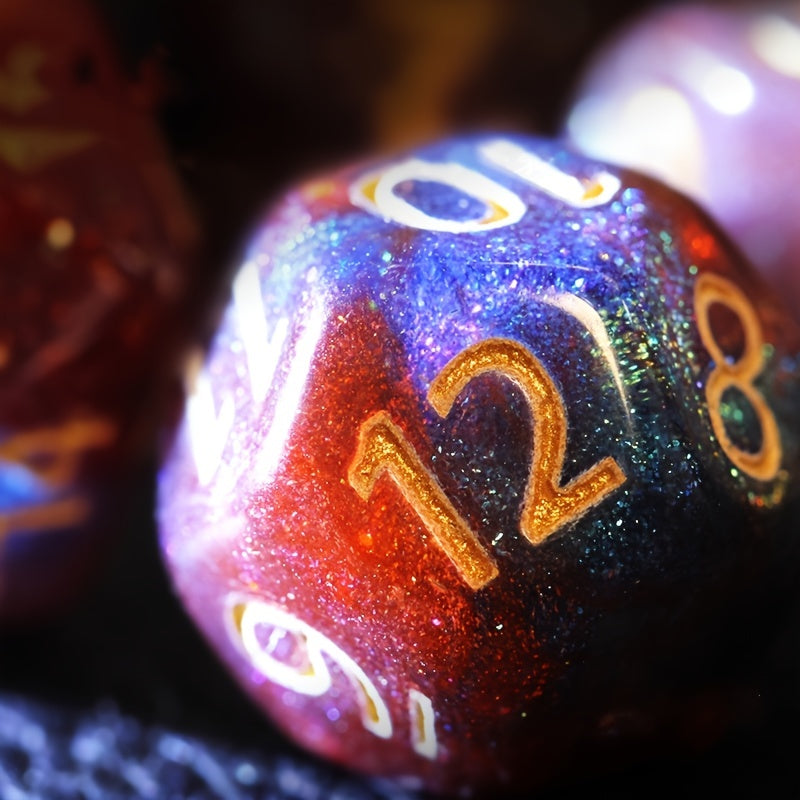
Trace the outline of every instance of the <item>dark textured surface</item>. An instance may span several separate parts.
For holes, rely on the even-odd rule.
[[[0,635],[0,799],[149,797],[153,797],[376,798],[392,796],[389,791],[326,766],[294,749],[247,702],[206,649],[174,600],[158,559],[152,522],[151,473],[144,473],[133,509],[118,514],[124,539],[107,570],[79,607],[45,627]],[[402,38],[386,39],[366,14],[367,2],[303,2],[103,0],[129,64],[153,54],[166,65],[171,90],[163,114],[165,129],[206,231],[207,273],[225,273],[254,214],[293,176],[349,157],[376,144],[369,121],[382,78],[404,51]],[[534,131],[553,131],[575,75],[594,44],[624,18],[650,4],[632,0],[527,2],[498,3],[509,12],[482,67],[464,82],[449,112],[454,126],[499,121]],[[716,747],[685,763],[648,763],[628,773],[581,784],[581,764],[575,764],[575,784],[547,793],[553,797],[594,795],[639,798],[670,791],[697,798],[710,792],[781,798],[797,796],[800,783],[794,771],[800,701],[795,613],[769,653],[742,653],[753,666],[753,714]],[[268,40],[259,48],[257,31],[268,28]],[[243,28],[253,43],[239,47]],[[798,601],[788,597],[781,614]]]
[[[400,800],[407,795],[390,788],[385,790],[276,751],[264,754],[254,750],[234,750],[214,742],[176,733],[159,726],[147,727],[108,704],[81,712],[47,707],[16,697],[0,697],[0,795],[8,800],[27,798],[66,800],[77,797],[89,800],[121,800],[125,798],[176,798],[242,800],[269,798],[292,800],[315,800],[326,797],[359,800]]]
[[[6,634],[0,639],[0,795],[3,800],[81,798],[199,798],[307,800],[337,799],[406,800],[411,796],[346,774],[294,749],[246,702],[201,643],[171,595],[157,557],[148,513],[146,479],[137,514],[128,520],[124,546],[98,588],[75,613],[46,629]],[[698,798],[712,789],[740,796],[792,797],[800,787],[794,768],[797,734],[794,723],[798,711],[796,637],[790,628],[773,649],[771,679],[761,687],[762,715],[695,760],[645,764],[632,771],[585,782],[576,763],[574,784],[549,791],[543,797],[558,798],[594,795],[635,798],[667,790]]]
[[[754,713],[753,657],[775,634],[774,597],[784,601],[797,576],[800,487],[785,485],[800,474],[800,335],[692,206],[664,188],[619,170],[596,180],[611,187],[592,207],[551,199],[539,187],[487,168],[488,163],[549,163],[570,176],[600,175],[598,166],[538,138],[450,138],[413,151],[414,161],[379,163],[330,175],[288,196],[255,238],[198,384],[212,388],[215,408],[234,408],[228,423],[219,411],[203,412],[198,390],[160,483],[159,517],[165,558],[189,613],[249,694],[300,742],[357,768],[417,777],[421,785],[450,792],[540,784],[601,748],[608,764],[632,751],[681,752],[685,738],[706,740]],[[761,366],[760,390],[781,432],[768,441],[767,415],[749,421],[720,445],[708,420],[721,413],[704,376],[725,342],[743,335],[749,352],[770,341],[775,355]],[[495,202],[510,212],[502,227],[474,221],[480,204],[435,181],[460,180],[454,166],[495,182]],[[747,435],[764,438],[761,457],[774,452],[774,473],[758,482],[743,458]],[[716,286],[732,293],[729,321],[704,328],[703,303]],[[426,738],[406,722],[420,694],[429,705],[434,731]],[[398,196],[410,182],[413,207],[435,215],[422,220],[381,198],[388,185]],[[361,690],[304,663],[320,650]],[[603,322],[601,335],[570,303],[591,307]],[[266,630],[292,631],[282,653]],[[469,232],[436,230],[444,220]],[[616,729],[616,748],[605,744],[609,728]],[[401,491],[376,477],[386,470]],[[429,175],[413,164],[443,165]],[[363,691],[375,713],[363,714]],[[267,349],[279,360],[266,371]]]
[[[123,545],[97,589],[69,616],[44,629],[7,632],[0,639],[0,794],[1,800],[98,798],[272,798],[308,800],[315,798],[401,798],[407,795],[353,777],[307,757],[291,746],[247,703],[199,639],[174,600],[156,554],[148,476],[144,474],[135,515],[120,520],[126,529]]]

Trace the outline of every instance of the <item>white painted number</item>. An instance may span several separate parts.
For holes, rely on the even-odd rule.
[[[475,171],[456,163],[433,163],[415,159],[410,159],[375,173],[369,173],[351,187],[350,196],[352,203],[370,212],[407,226],[425,230],[455,233],[471,233],[495,229],[515,224],[521,219],[526,210],[524,203],[515,193]],[[437,183],[449,186],[483,203],[485,210],[480,218],[462,220],[429,215],[398,195],[395,190],[398,185],[412,181]]]
[[[255,598],[235,596],[228,603],[227,629],[232,640],[244,653],[253,667],[275,684],[305,696],[318,697],[330,691],[333,685],[333,677],[326,661],[330,661],[347,677],[354,689],[359,704],[361,721],[365,729],[376,736],[385,739],[391,738],[394,731],[388,707],[373,682],[359,665],[337,645],[317,630],[285,610]],[[429,697],[412,688],[408,694],[411,744],[415,752],[428,759],[435,759],[437,751],[434,710]]]
[[[435,163],[413,158],[363,175],[350,187],[350,199],[356,205],[372,213],[412,228],[461,234],[481,232],[513,225],[520,221],[528,209],[516,193],[478,172],[463,165],[452,162]],[[578,208],[595,207],[609,202],[621,188],[621,180],[607,171],[599,171],[589,179],[582,180],[561,170],[556,166],[509,140],[493,139],[478,146],[478,154],[488,164],[521,179],[538,190]],[[470,219],[454,219],[448,216],[432,216],[397,194],[396,187],[409,182],[430,182],[448,186],[484,204],[484,214]]]

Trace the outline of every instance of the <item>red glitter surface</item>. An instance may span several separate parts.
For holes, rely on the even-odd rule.
[[[226,627],[212,622],[214,643],[241,675],[260,704],[272,709],[294,737],[338,760],[351,762],[355,752],[361,769],[412,774],[429,771],[412,749],[407,695],[412,688],[436,699],[436,707],[452,721],[452,728],[438,734],[438,748],[457,760],[464,780],[472,781],[490,771],[498,749],[518,757],[518,748],[509,746],[517,734],[517,725],[508,721],[553,678],[553,667],[541,659],[539,642],[524,607],[525,587],[518,587],[509,569],[478,596],[466,585],[441,550],[430,545],[430,533],[388,478],[380,478],[369,500],[363,503],[348,483],[347,474],[361,422],[382,409],[398,420],[423,461],[430,464],[433,448],[422,407],[425,402],[411,387],[402,355],[379,313],[363,304],[332,312],[308,380],[308,388],[271,487],[234,502],[248,521],[240,533],[198,546],[187,527],[187,539],[170,550],[173,557],[184,564],[182,593],[192,610],[224,620],[226,597],[237,594],[274,602],[333,640],[374,680],[390,711],[394,728],[391,740],[382,740],[363,728],[355,695],[345,675],[333,666],[334,688],[322,704],[317,698],[293,697],[291,716],[280,713],[287,691],[242,668],[241,654],[232,646]],[[488,380],[482,399],[504,392],[494,380]],[[324,713],[333,706],[341,716],[333,727]],[[239,455],[246,460],[252,457],[250,447]],[[258,434],[251,447],[258,451]]]
[[[649,181],[628,174],[598,208],[579,208],[583,197],[553,198],[536,186],[524,195],[527,212],[500,234],[439,232],[439,222],[358,196],[362,210],[344,194],[364,175],[355,171],[312,183],[287,197],[255,235],[205,366],[194,375],[183,430],[162,472],[159,510],[162,545],[178,594],[208,640],[249,695],[296,741],[347,766],[437,791],[470,794],[489,787],[530,788],[571,770],[602,771],[643,753],[673,753],[720,736],[738,715],[744,692],[734,674],[741,635],[773,589],[766,577],[798,563],[788,521],[798,500],[786,480],[799,451],[788,397],[796,395],[796,334],[784,312],[785,330],[775,328],[771,302],[721,240],[697,253],[691,243],[715,230],[693,205]],[[480,138],[433,145],[440,169],[459,168],[485,146]],[[429,174],[416,180],[421,206],[456,215]],[[588,169],[566,152],[550,153],[564,176]],[[523,517],[528,507],[553,515],[537,529]],[[530,140],[527,153],[557,146]]]
[[[181,306],[195,231],[148,111],[135,105],[103,31],[83,2],[37,3],[5,2],[0,9],[0,352],[0,444],[5,452],[3,470],[26,469],[47,487],[48,498],[33,496],[23,507],[25,514],[46,512],[62,500],[89,504],[87,514],[61,516],[53,512],[46,523],[20,522],[13,509],[0,517],[0,616],[19,619],[45,614],[85,580],[88,566],[120,524],[113,507],[124,494],[133,461],[151,452],[152,433],[163,418],[165,381],[169,380],[188,323]],[[57,437],[77,420],[106,426],[98,440]],[[12,454],[23,437],[44,432],[37,452]],[[67,464],[57,480],[47,476],[49,462]]]

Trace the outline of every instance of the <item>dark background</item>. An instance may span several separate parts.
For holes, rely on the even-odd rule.
[[[386,0],[102,0],[101,7],[132,79],[159,72],[162,100],[158,119],[204,236],[198,280],[209,281],[221,292],[249,227],[274,196],[293,179],[367,153],[410,144],[452,130],[491,126],[554,134],[568,106],[571,87],[595,47],[618,26],[654,4],[629,0],[408,0],[403,3]],[[167,727],[217,744],[227,753],[247,753],[269,770],[279,756],[308,775],[304,790],[292,793],[278,787],[271,796],[384,796],[384,790],[339,773],[294,750],[245,700],[200,641],[173,598],[159,560],[152,516],[153,464],[142,470],[132,511],[120,519],[120,542],[104,572],[75,610],[47,626],[4,633],[0,639],[0,700],[25,707],[32,701],[30,714],[61,715],[69,732],[101,706],[137,719],[143,730]],[[589,792],[628,797],[678,791],[695,797],[710,790],[779,797],[795,795],[794,754],[800,739],[793,724],[799,710],[795,628],[789,626],[770,652],[741,656],[752,666],[759,712],[711,749],[689,760],[652,762],[584,784],[576,766],[576,781],[548,792],[547,797]],[[214,797],[214,790],[199,788],[191,796]],[[0,743],[0,764],[8,755]]]
[[[131,76],[142,73],[142,64],[157,66],[163,78],[160,122],[203,225],[212,270],[232,258],[256,215],[278,191],[299,177],[375,151],[411,145],[450,131],[489,126],[548,134],[558,133],[576,79],[600,43],[627,22],[661,3],[642,0],[263,0],[93,0],[104,12]],[[705,4],[724,8],[745,5],[735,0],[719,0]]]

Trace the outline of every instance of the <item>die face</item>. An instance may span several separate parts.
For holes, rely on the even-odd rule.
[[[285,198],[254,238],[206,365],[196,373],[181,433],[161,475],[159,512],[163,550],[180,596],[209,640],[255,700],[302,744],[349,765],[438,790],[459,792],[497,783],[536,784],[559,772],[610,725],[662,731],[700,708],[697,698],[724,670],[730,618],[750,618],[769,589],[781,591],[776,571],[797,561],[790,517],[797,509],[798,332],[698,209],[653,181],[572,155],[556,144],[519,137],[480,136],[439,143],[389,162],[363,165],[305,185]]]
[[[733,10],[686,5],[657,11],[639,21],[599,52],[579,85],[566,127],[573,142],[586,153],[650,173],[698,200],[717,218],[759,269],[788,296],[795,311],[800,307],[800,265],[798,261],[797,206],[794,200],[798,173],[795,151],[800,123],[794,111],[800,101],[800,19],[796,3],[747,5]]]
[[[186,334],[181,316],[186,264],[193,243],[192,225],[150,117],[125,100],[126,86],[98,22],[81,2],[63,2],[43,17],[35,4],[7,2],[0,11],[0,232],[0,541],[0,619],[23,619],[52,612],[85,576],[90,562],[119,526],[119,504],[125,494],[134,458],[140,458],[156,421],[168,370],[173,369],[180,337]]]

